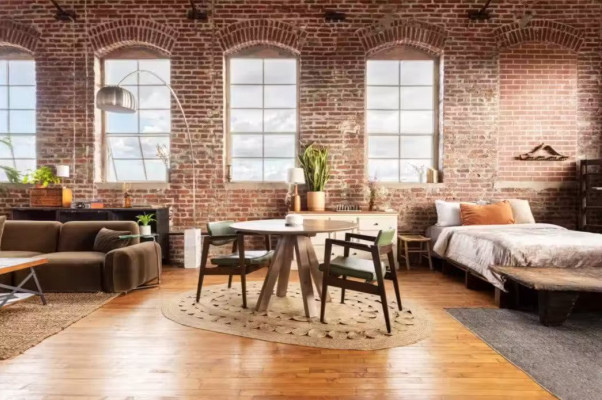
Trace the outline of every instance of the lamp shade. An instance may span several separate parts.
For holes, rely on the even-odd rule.
[[[68,178],[70,177],[70,173],[69,166],[67,165],[56,165],[56,175],[57,177]]]
[[[136,113],[136,103],[134,95],[125,88],[117,86],[105,86],[98,91],[96,97],[96,105],[100,110],[119,113]]]
[[[292,184],[304,184],[305,182],[304,172],[302,168],[289,168],[288,170],[287,179],[287,183]]]

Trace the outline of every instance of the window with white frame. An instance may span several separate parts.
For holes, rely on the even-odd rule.
[[[120,58],[114,59],[108,58],[103,60],[103,85],[121,85],[135,95],[137,110],[134,114],[125,114],[106,112],[104,116],[104,143],[106,151],[105,178],[107,182],[136,182],[143,181],[166,182],[168,178],[171,124],[171,94],[164,82],[170,84],[170,60],[157,58],[134,59]]]
[[[366,82],[366,127],[368,138],[368,169],[369,177],[380,181],[397,182],[425,182],[427,168],[437,168],[437,144],[438,140],[437,117],[438,93],[437,82],[437,61],[426,54],[412,49],[403,48],[372,57],[367,61]]]
[[[287,55],[283,55],[274,50],[256,50],[245,53],[231,56],[227,58],[228,80],[227,102],[228,106],[228,162],[231,166],[231,181],[243,181],[272,182],[285,181],[287,169],[295,166],[297,134],[297,58]]]
[[[16,169],[22,175],[32,171],[36,168],[36,83],[35,61],[30,59],[8,59],[0,57],[0,139],[0,165]],[[8,181],[5,171],[0,168],[0,181]]]

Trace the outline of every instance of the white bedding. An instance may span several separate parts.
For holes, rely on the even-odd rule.
[[[593,233],[573,231],[554,225],[538,223],[534,224],[486,225],[446,227],[440,233],[434,245],[434,251],[443,257],[463,265],[479,273],[496,287],[504,289],[502,281],[492,273],[489,267],[495,265],[580,268],[578,267],[602,267],[602,235]]]

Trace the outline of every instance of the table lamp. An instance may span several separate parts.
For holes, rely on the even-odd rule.
[[[66,208],[70,208],[72,204],[72,191],[63,185],[62,190],[62,206]],[[70,170],[69,165],[55,165],[56,172],[56,176],[60,178],[70,178]]]
[[[304,172],[302,168],[288,168],[287,183],[290,184],[294,184],[294,193],[292,201],[293,206],[292,211],[298,212],[301,211],[301,202],[300,197],[298,194],[298,184],[304,184],[305,182]]]

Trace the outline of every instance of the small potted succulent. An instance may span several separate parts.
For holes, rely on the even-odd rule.
[[[145,214],[147,213],[140,215],[136,216],[138,222],[140,226],[140,234],[143,235],[151,235],[152,233],[150,223],[156,221],[155,216],[155,214]]]

